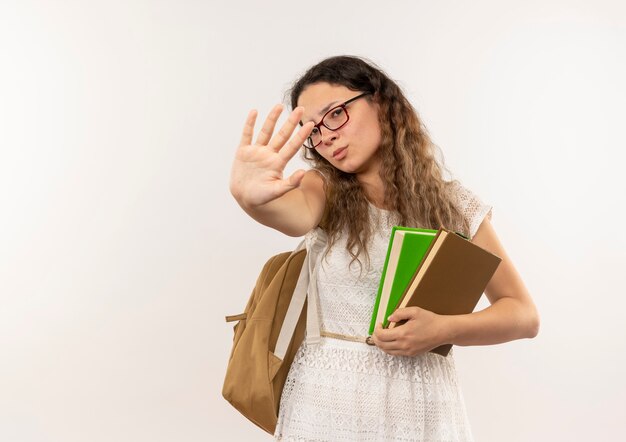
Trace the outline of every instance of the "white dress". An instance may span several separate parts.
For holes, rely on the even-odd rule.
[[[454,348],[446,358],[430,352],[413,357],[389,355],[378,348],[361,343],[323,337],[318,345],[308,345],[303,342],[295,357],[287,378],[282,395],[275,439],[286,441],[473,441],[453,358]],[[395,220],[390,212],[369,206],[375,229],[369,246],[370,266],[363,257],[364,268],[361,274],[358,262],[349,267],[351,259],[345,248],[345,235],[334,245],[318,272],[319,317],[321,330],[353,336],[367,336],[377,290],[391,230]],[[491,208],[468,190],[459,186],[457,194],[460,208],[470,218],[470,238],[474,235],[485,216],[491,217]],[[312,241],[313,230],[306,237],[306,241]]]

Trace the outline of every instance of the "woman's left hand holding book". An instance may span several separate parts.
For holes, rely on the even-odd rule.
[[[414,356],[427,352],[439,346],[450,342],[450,330],[446,316],[437,314],[418,307],[399,308],[388,318],[392,322],[406,321],[405,323],[390,329],[383,329],[381,324],[376,325],[372,338],[373,343],[385,352],[391,355]]]

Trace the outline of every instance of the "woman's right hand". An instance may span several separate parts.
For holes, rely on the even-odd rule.
[[[310,121],[301,127],[292,138],[292,134],[301,119],[304,110],[301,106],[293,110],[288,119],[275,135],[273,134],[276,123],[283,109],[283,105],[278,104],[271,110],[253,144],[254,127],[257,115],[255,110],[250,111],[246,120],[241,139],[231,170],[230,183],[230,191],[242,207],[254,207],[263,205],[280,197],[290,190],[298,187],[305,173],[305,170],[297,170],[287,178],[283,178],[283,173],[286,165],[300,148],[312,130],[314,123]]]

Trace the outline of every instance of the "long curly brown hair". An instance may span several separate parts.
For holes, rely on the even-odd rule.
[[[431,140],[416,111],[404,95],[400,87],[372,62],[354,56],[336,56],[325,59],[308,69],[302,77],[296,81],[288,92],[292,108],[296,107],[299,96],[308,85],[322,82],[346,87],[351,90],[371,93],[364,98],[375,101],[379,106],[378,118],[381,128],[382,141],[377,153],[381,156],[380,176],[384,185],[384,198],[385,208],[399,215],[399,225],[435,229],[442,227],[453,230],[459,230],[469,236],[469,223],[457,207],[451,190],[457,181],[444,181],[443,171],[448,172],[442,159],[438,161],[435,153],[441,151]],[[368,200],[355,175],[338,170],[313,149],[305,157],[326,179],[326,209],[320,226],[326,231],[331,245],[336,241],[340,233],[345,230],[348,235],[347,250],[355,261],[362,252],[368,258],[367,244],[372,234]]]

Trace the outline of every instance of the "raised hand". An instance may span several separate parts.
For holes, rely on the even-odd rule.
[[[304,110],[301,106],[293,110],[284,125],[273,135],[277,121],[284,107],[278,103],[271,111],[264,123],[254,143],[252,141],[257,113],[254,109],[249,113],[244,126],[240,144],[237,150],[231,171],[230,188],[232,194],[242,206],[252,207],[262,205],[278,198],[299,185],[305,172],[299,169],[287,178],[283,178],[283,173],[286,165],[300,148],[308,136],[313,127],[313,122],[306,123],[291,137],[302,116]]]

